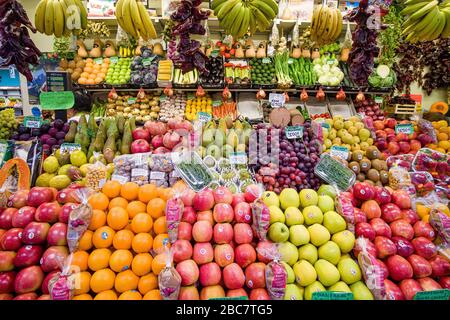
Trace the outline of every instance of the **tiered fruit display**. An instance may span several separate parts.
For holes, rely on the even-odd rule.
[[[317,192],[311,189],[302,189],[299,194],[296,189],[289,188],[283,189],[279,196],[272,192],[265,192],[262,197],[270,211],[270,227],[268,233],[269,239],[279,244],[278,249],[288,275],[285,300],[312,300],[314,292],[327,291],[352,292],[355,300],[374,300],[373,295],[363,282],[360,268],[350,255],[355,242],[355,236],[348,230],[344,218],[335,211],[334,198],[336,194],[333,187],[326,185],[322,185]]]
[[[140,55],[136,56],[132,59],[131,66],[131,83],[137,85],[150,85],[156,83],[157,76],[158,70],[158,64],[160,60],[160,57],[153,53],[152,49],[148,47],[141,47],[140,51]]]
[[[209,94],[204,95],[206,96],[193,98],[186,101],[185,118],[190,121],[197,119],[198,113],[199,112],[203,112],[207,113],[212,116],[212,99],[209,95]]]
[[[103,59],[101,58],[93,60],[92,58],[87,58],[83,71],[80,75],[78,80],[78,84],[85,85],[94,85],[102,83],[105,79],[109,68],[110,63],[110,59],[108,58]]]
[[[108,101],[106,115],[109,116],[122,116],[126,118],[136,117],[136,121],[142,122],[159,119],[158,118],[160,110],[159,102],[160,96],[153,92],[145,93],[143,91],[135,96],[128,94],[116,94],[108,96]]]
[[[12,136],[14,131],[18,128],[19,124],[16,122],[15,117],[14,109],[12,108],[8,108],[1,111],[0,112],[0,139],[4,139],[6,140],[10,138]]]
[[[450,127],[447,122],[446,120],[439,120],[441,121],[436,121],[432,122],[432,124],[436,134],[438,142],[436,146],[436,144],[428,144],[427,147],[440,152],[442,153],[446,153],[450,151]]]
[[[378,281],[384,279],[374,293],[377,299],[384,298],[390,300],[412,300],[417,292],[442,289],[442,285],[435,281],[441,279],[444,288],[449,286],[445,279],[450,273],[450,264],[446,258],[438,253],[437,247],[433,242],[436,236],[436,232],[428,222],[421,221],[418,215],[411,207],[411,197],[405,190],[390,190],[386,188],[376,188],[364,183],[356,183],[351,193],[346,194],[356,205],[352,211],[347,213],[355,216],[355,230],[357,238],[354,250],[356,256],[363,254],[366,258],[358,257],[367,281]],[[385,289],[385,295],[380,294]],[[362,261],[366,261],[363,268]]]
[[[141,37],[146,41],[150,39],[156,39],[157,37],[156,31],[148,13],[143,3],[139,1],[135,0],[120,0],[116,2],[115,12],[116,18],[121,28],[130,35],[137,40]]]
[[[118,85],[127,84],[130,80],[131,76],[130,75],[130,70],[131,58],[119,58],[116,63],[111,63],[106,74],[106,83],[112,85]]]

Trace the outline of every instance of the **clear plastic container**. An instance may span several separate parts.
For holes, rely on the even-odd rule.
[[[404,168],[410,171],[412,167],[412,163],[414,159],[415,155],[413,154],[402,154],[404,155],[399,155],[389,156],[386,161],[389,169],[395,166],[399,166]]]
[[[432,173],[433,177],[438,176],[444,176],[448,174],[449,168],[449,156],[440,152],[427,148],[422,148],[417,152],[415,157],[412,163],[412,169],[415,171],[426,171]]]
[[[337,160],[333,158],[328,154],[323,154],[321,158],[317,164],[314,171],[316,175],[329,184],[335,186],[338,190],[342,191],[346,191],[354,184],[356,180],[356,176],[354,172]]]
[[[213,180],[213,176],[210,170],[203,162],[200,156],[195,152],[192,151],[182,152],[183,153],[175,152],[172,153],[172,160],[175,165],[175,168],[180,176],[194,191],[198,192],[206,188]]]

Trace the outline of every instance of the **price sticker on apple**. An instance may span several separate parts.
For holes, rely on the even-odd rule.
[[[284,106],[285,102],[285,96],[284,94],[274,93],[270,93],[269,96],[269,101],[273,109],[274,108],[279,108]]]
[[[289,126],[285,128],[285,134],[287,139],[298,139],[303,137],[303,133],[304,127],[302,126]]]
[[[412,124],[397,124],[395,127],[395,132],[396,134],[400,133],[411,134],[415,131],[414,130],[412,126]]]
[[[347,147],[341,146],[332,146],[330,152],[331,156],[335,156],[340,158],[344,160],[348,160],[349,150]]]
[[[198,112],[197,115],[198,120],[204,123],[206,123],[210,121],[212,117],[211,118],[211,114],[204,112]]]
[[[245,152],[233,152],[235,153],[231,153],[229,159],[231,164],[246,164],[247,162],[247,156]]]
[[[67,152],[70,153],[74,151],[82,150],[81,149],[81,145],[76,143],[62,143],[60,147],[60,152],[63,153]]]
[[[40,128],[42,124],[42,118],[40,117],[29,116],[25,116],[24,119],[24,126],[27,128]]]

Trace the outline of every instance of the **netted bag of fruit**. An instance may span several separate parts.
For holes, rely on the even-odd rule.
[[[187,192],[186,189],[180,192],[176,188],[175,191],[174,196],[167,201],[166,206],[165,212],[166,222],[168,233],[170,243],[174,243],[178,237],[178,227],[181,220],[182,214],[184,210],[184,204],[181,198],[184,192]]]
[[[445,214],[442,209],[443,204],[433,204],[431,211],[430,210],[429,222],[434,229],[437,233],[437,237],[436,241],[438,252],[449,260],[450,260],[450,217]]]
[[[102,162],[98,161],[96,161],[93,165],[89,166],[88,170],[86,174],[86,187],[96,191],[100,190],[102,188],[106,181],[107,175],[107,168]]]
[[[256,198],[251,205],[252,213],[252,227],[253,231],[261,242],[268,239],[266,237],[270,224],[270,212],[267,206],[261,198],[264,190],[262,185],[258,184],[259,185],[254,185],[247,186],[246,191],[250,191],[250,193]]]
[[[177,300],[179,294],[181,283],[181,277],[174,267],[173,264],[173,250],[168,248],[167,245],[164,245],[164,249],[166,260],[166,265],[161,271],[158,276],[158,281],[160,293],[163,300]]]
[[[271,260],[265,267],[266,287],[270,297],[273,300],[282,300],[285,296],[287,277],[287,272],[284,266],[281,262],[281,256],[278,250],[277,244],[273,243],[265,248],[257,248],[258,253],[262,255],[265,258]]]
[[[425,134],[431,138],[431,143],[435,144],[438,143],[436,132],[431,122],[422,118],[418,118],[420,119],[416,119],[418,128],[419,128],[420,132]]]
[[[72,274],[70,272],[72,259],[73,255],[72,254],[66,259],[62,260],[58,257],[57,263],[62,271],[54,274],[48,283],[48,288],[51,300],[71,300],[74,294],[74,290],[81,287],[80,282],[80,272]]]
[[[354,199],[351,193],[349,192],[342,192],[336,195],[336,210],[345,220],[347,224],[347,229],[352,232],[354,233],[355,231],[355,213],[353,199]]]
[[[91,189],[87,188],[81,188],[74,191],[74,196],[80,204],[73,210],[71,212],[69,217],[67,235],[67,240],[70,253],[78,249],[79,240],[87,229],[90,223],[92,217],[93,211],[92,206],[88,202],[89,197],[93,193]]]

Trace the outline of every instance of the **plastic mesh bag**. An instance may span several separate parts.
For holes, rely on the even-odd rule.
[[[75,209],[71,211],[69,218],[67,237],[68,246],[70,252],[75,252],[77,249],[79,244],[79,240],[87,229],[90,223],[92,217],[93,211],[91,205],[87,202],[90,196],[92,191],[87,188],[82,188],[75,191],[75,195],[78,200],[80,204]]]
[[[285,296],[287,277],[287,272],[284,266],[280,261],[281,257],[276,244],[272,244],[266,248],[258,248],[257,251],[263,256],[268,259],[272,261],[267,264],[265,269],[266,283],[266,287],[269,294],[272,300],[282,300]]]
[[[173,251],[165,246],[166,266],[162,270],[158,276],[158,281],[161,297],[165,300],[177,300],[179,294],[181,283],[181,277],[174,267],[172,262],[173,260]]]
[[[178,237],[178,228],[184,209],[184,204],[181,199],[182,193],[176,193],[172,198],[167,201],[166,206],[165,214],[167,227],[169,238],[170,243],[174,243]]]

